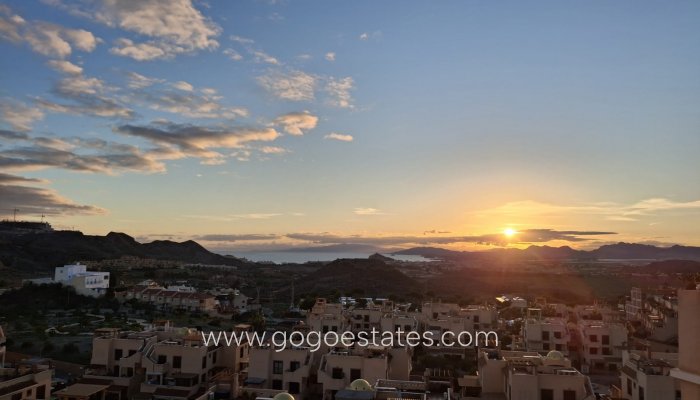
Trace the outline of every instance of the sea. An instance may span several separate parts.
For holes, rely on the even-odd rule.
[[[235,255],[256,262],[271,262],[276,264],[291,263],[302,263],[318,261],[331,261],[342,258],[366,258],[370,256],[370,253],[343,252],[295,252],[280,251],[276,252],[236,252]],[[399,261],[412,262],[429,262],[435,260],[416,255],[404,255],[382,254]]]

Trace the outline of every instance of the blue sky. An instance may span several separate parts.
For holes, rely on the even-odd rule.
[[[0,8],[0,141],[0,207],[4,216],[17,207],[25,219],[38,219],[42,213],[55,225],[101,235],[113,229],[143,238],[194,238],[217,249],[263,249],[363,241],[385,245],[437,244],[461,248],[536,244],[594,246],[611,241],[700,244],[700,186],[698,182],[700,138],[700,5],[696,2],[428,2],[196,1],[47,0],[3,2]],[[520,232],[511,238],[499,234],[508,227]]]

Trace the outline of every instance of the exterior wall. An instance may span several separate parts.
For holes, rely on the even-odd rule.
[[[680,383],[683,399],[700,399],[700,363],[698,363],[698,354],[700,354],[700,285],[694,290],[678,290],[679,310],[679,369],[672,371],[672,375],[680,380]]]
[[[15,396],[21,396],[22,399],[50,400],[51,396],[51,388],[52,370],[45,370],[39,372],[22,375],[18,377],[0,382],[0,391],[7,390],[12,390],[0,396],[0,399],[11,399]],[[0,368],[0,374],[5,372]],[[42,390],[44,395],[39,395]],[[14,367],[12,370],[7,372],[14,372]],[[10,389],[14,387],[14,390]]]
[[[295,395],[306,392],[312,363],[312,353],[307,349],[293,349],[287,348],[277,353],[273,347],[264,347],[250,349],[250,365],[248,374],[249,378],[261,378],[266,380],[260,388],[266,389],[283,390]],[[281,363],[281,370],[275,371],[275,362]],[[292,363],[298,363],[298,368],[292,369]],[[292,389],[298,384],[298,391]]]

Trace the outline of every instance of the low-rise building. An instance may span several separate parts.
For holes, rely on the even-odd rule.
[[[290,344],[282,350],[269,345],[250,348],[250,365],[245,385],[254,389],[268,389],[285,391],[295,396],[307,394],[310,376],[316,372],[312,370],[314,352],[311,352],[309,347],[302,346],[296,347]]]
[[[87,267],[80,263],[64,265],[63,267],[56,267],[54,277],[54,282],[73,287],[78,294],[95,297],[103,296],[109,287],[110,276],[110,272],[103,272],[87,271]]]
[[[542,317],[542,309],[529,308],[527,312],[527,315],[523,322],[522,329],[523,342],[527,351],[533,351],[546,353],[552,350],[558,351],[568,356],[569,350],[568,345],[570,337],[566,319],[556,317],[552,318],[548,317]]]
[[[18,400],[25,399],[48,400],[51,398],[51,385],[53,373],[53,367],[51,361],[47,359],[34,358],[16,362],[11,365],[4,363],[0,368],[0,400]]]
[[[593,320],[580,320],[577,325],[577,336],[581,342],[581,368],[584,373],[595,371],[614,371],[619,370],[622,366],[622,351],[627,348],[627,330],[624,325],[616,322],[608,322]]]
[[[545,356],[535,352],[522,352],[504,351],[484,349],[479,351],[478,366],[478,379],[473,383],[478,385],[475,389],[484,397],[502,395],[507,400],[528,400],[532,399],[549,400],[595,400],[595,396],[589,378],[571,366],[571,361],[561,353],[553,350]]]
[[[680,399],[680,385],[670,374],[671,369],[678,366],[678,353],[655,353],[639,351],[623,351],[623,366],[621,370],[621,394],[622,398],[630,400],[646,399],[661,400],[675,400]]]
[[[698,362],[698,354],[700,354],[700,284],[698,284],[695,289],[681,290],[678,291],[679,335],[679,361],[678,368],[671,371],[671,376],[679,380],[683,400],[684,399],[700,399],[700,362]]]

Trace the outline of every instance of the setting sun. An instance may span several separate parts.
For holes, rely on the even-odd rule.
[[[514,236],[517,232],[515,229],[511,228],[507,228],[505,229],[504,229],[503,233],[506,237],[510,237]]]

